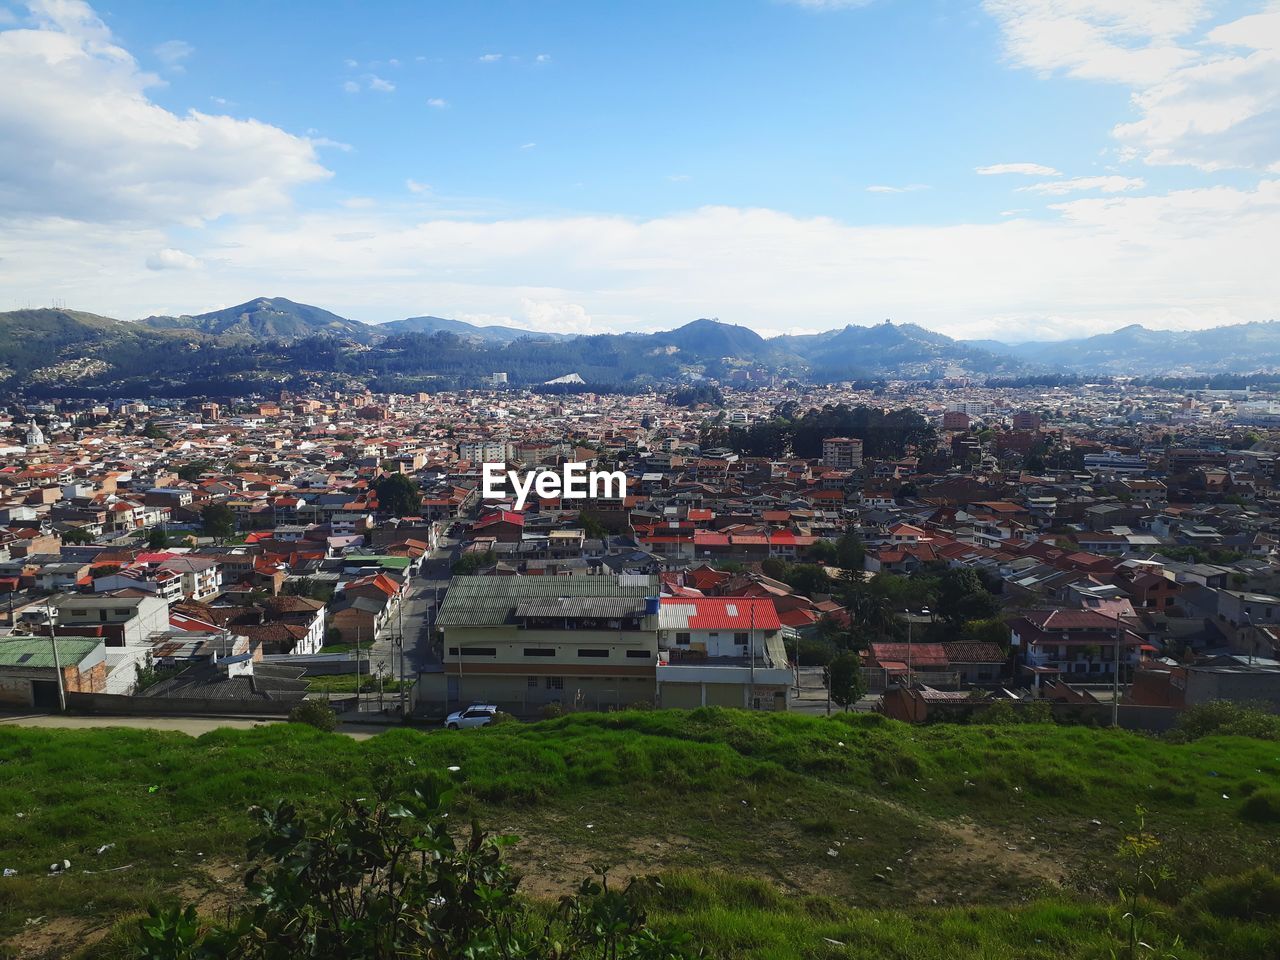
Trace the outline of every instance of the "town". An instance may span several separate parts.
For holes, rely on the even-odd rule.
[[[0,458],[0,703],[6,709],[114,716],[282,717],[316,699],[347,723],[469,726],[505,713],[525,721],[577,711],[714,706],[824,714],[852,708],[917,723],[967,719],[993,710],[1042,711],[1062,721],[1164,732],[1187,708],[1217,700],[1280,703],[1280,532],[1275,511],[1280,403],[1266,391],[1154,387],[1120,380],[1093,385],[988,387],[966,380],[801,386],[757,380],[718,389],[617,395],[508,388],[409,395],[333,391],[182,401],[44,401],[10,406]],[[620,481],[586,486],[587,470]]]

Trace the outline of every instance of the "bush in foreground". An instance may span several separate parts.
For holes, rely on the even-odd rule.
[[[289,716],[290,722],[305,724],[326,732],[333,732],[337,726],[337,717],[328,704],[324,701],[316,699],[308,699],[301,702],[290,711]]]
[[[684,934],[661,934],[648,925],[643,900],[656,881],[634,878],[621,888],[610,886],[606,873],[584,881],[549,914],[532,911],[517,898],[518,878],[502,860],[502,850],[517,838],[487,835],[476,822],[458,837],[450,831],[447,817],[453,791],[432,777],[405,795],[345,801],[334,815],[308,822],[289,801],[250,810],[260,830],[248,847],[256,862],[244,879],[253,901],[240,915],[221,925],[203,923],[193,906],[151,910],[139,924],[139,955],[146,960],[326,960],[344,957],[366,960],[429,960],[470,957],[498,960],[686,960],[694,955]]]

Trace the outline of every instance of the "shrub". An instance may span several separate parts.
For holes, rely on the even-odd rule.
[[[500,710],[495,712],[487,726],[492,726],[506,724],[514,722],[515,718],[509,713]]]
[[[1167,736],[1176,742],[1188,742],[1211,735],[1231,735],[1273,740],[1280,739],[1280,717],[1259,705],[1226,701],[1213,701],[1192,707],[1180,716],[1175,726]]]
[[[305,724],[326,732],[333,732],[337,726],[337,718],[333,711],[325,701],[314,699],[304,700],[292,709],[289,714],[290,722]]]
[[[1240,814],[1243,819],[1258,823],[1280,823],[1280,789],[1272,788],[1265,788],[1251,793],[1241,806]]]
[[[1280,877],[1263,866],[1232,876],[1211,878],[1199,889],[1184,899],[1182,906],[1188,910],[1206,913],[1219,918],[1242,920],[1272,920],[1280,917]]]
[[[564,710],[560,703],[548,703],[541,708],[540,715],[543,719],[554,719],[564,715]]]

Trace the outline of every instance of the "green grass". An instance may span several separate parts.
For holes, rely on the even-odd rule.
[[[325,809],[337,795],[362,795],[378,784],[410,783],[423,771],[458,766],[463,809],[494,829],[525,837],[512,853],[534,896],[562,893],[597,864],[612,865],[616,874],[661,873],[673,895],[655,905],[655,916],[690,927],[725,957],[1103,957],[1115,885],[1114,848],[1142,805],[1178,887],[1168,892],[1171,902],[1209,877],[1278,864],[1276,829],[1245,806],[1253,794],[1268,798],[1280,772],[1280,744],[1240,737],[1211,737],[1180,745],[1125,732],[1046,725],[909,727],[869,714],[823,718],[705,709],[594,714],[459,732],[396,730],[362,742],[292,724],[219,731],[200,737],[137,730],[0,728],[0,865],[20,872],[0,882],[0,939],[16,935],[27,917],[69,917],[104,926],[157,900],[200,899],[205,889],[233,890],[249,827],[245,807],[286,795],[306,808]],[[1280,934],[1265,924],[1171,918],[1166,925],[1185,935],[1177,957],[1265,955],[1206,951],[1202,944]],[[64,877],[47,878],[48,864],[66,857],[74,866]]]

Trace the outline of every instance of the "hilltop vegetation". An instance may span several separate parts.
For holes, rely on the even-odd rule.
[[[963,945],[993,957],[1099,956],[1112,938],[1114,891],[1123,878],[1114,850],[1136,825],[1135,806],[1146,806],[1148,826],[1163,841],[1157,853],[1168,914],[1149,935],[1167,944],[1181,934],[1180,958],[1253,956],[1242,946],[1280,936],[1275,909],[1262,906],[1246,919],[1201,914],[1187,905],[1215,878],[1279,865],[1274,823],[1266,822],[1267,803],[1248,803],[1280,776],[1280,756],[1273,741],[1211,735],[1181,745],[1127,733],[1039,724],[911,728],[874,716],[805,717],[704,709],[585,715],[464,733],[396,731],[362,742],[289,724],[199,737],[130,730],[0,729],[0,846],[18,875],[0,882],[0,936],[31,939],[24,918],[44,916],[100,929],[157,901],[195,900],[209,911],[237,896],[249,805],[287,796],[305,811],[323,811],[378,784],[410,786],[423,771],[459,767],[461,812],[524,839],[511,852],[531,897],[558,897],[602,863],[620,877],[658,872],[670,893],[652,906],[658,921],[689,928],[718,954],[731,957],[941,957]],[[74,865],[64,876],[46,879],[48,864],[66,858]],[[124,948],[129,936],[123,926],[106,941]],[[1236,946],[1215,954],[1212,942]]]

